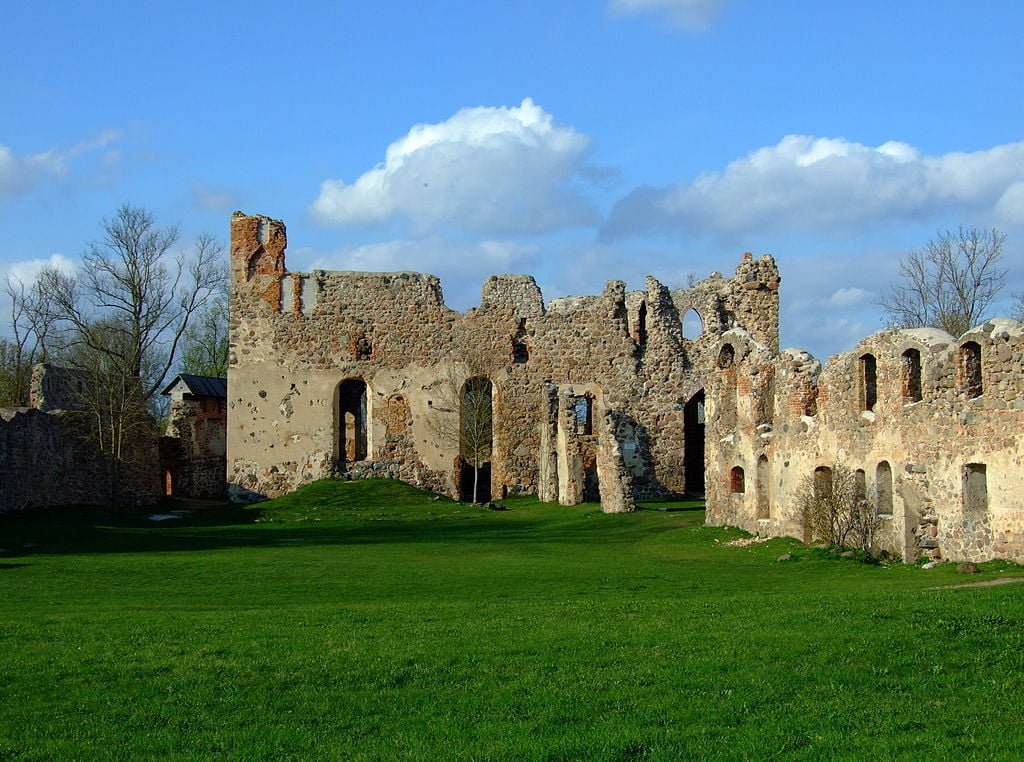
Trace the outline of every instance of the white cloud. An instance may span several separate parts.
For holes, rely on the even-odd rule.
[[[1024,142],[1011,143],[972,153],[954,152],[931,157],[904,143],[888,142],[874,148],[843,139],[788,135],[775,146],[761,148],[729,164],[724,170],[704,173],[692,182],[661,188],[639,187],[616,204],[602,234],[607,239],[647,233],[833,232],[877,221],[900,220],[925,221],[948,211],[991,213],[1012,223],[1024,220]]]
[[[40,270],[44,267],[55,267],[68,274],[74,273],[76,268],[76,261],[71,259],[60,253],[53,253],[47,258],[38,258],[14,262],[6,265],[4,269],[12,278],[28,286],[34,282]]]
[[[837,307],[850,307],[862,304],[870,298],[872,293],[865,289],[854,287],[840,288],[833,292],[825,301],[828,306]]]
[[[673,24],[692,31],[701,31],[707,28],[716,20],[723,10],[732,0],[610,0],[608,8],[615,15],[630,15],[648,12],[664,13]]]
[[[597,214],[577,183],[583,180],[583,161],[590,139],[571,128],[555,124],[552,117],[527,97],[518,107],[482,107],[461,109],[445,122],[415,125],[408,134],[387,147],[384,161],[349,184],[337,179],[325,180],[311,209],[315,218],[324,223],[343,225],[375,225],[398,219],[408,220],[418,233],[447,225],[487,235],[530,234],[595,223]]]
[[[515,272],[531,274],[537,249],[535,245],[515,242],[486,240],[475,242],[454,241],[440,236],[414,240],[402,239],[359,246],[315,257],[308,269],[349,270],[375,272],[410,271],[430,273],[440,277],[448,305],[459,310],[479,304],[480,289],[485,278],[493,274]]]
[[[795,341],[795,346],[806,350],[819,359],[823,361],[833,354],[843,351],[850,351],[859,341],[878,329],[873,320],[861,321],[844,317],[822,317],[812,325],[796,325],[787,338]]]
[[[778,259],[782,280],[780,330],[783,345],[801,347],[822,360],[835,352],[851,350],[856,342],[882,327],[880,309],[873,301],[896,275],[901,252],[897,249],[852,246],[840,247],[801,256],[781,254]]]
[[[22,194],[43,177],[61,176],[66,170],[65,163],[61,155],[54,151],[48,151],[36,154],[17,156],[6,146],[0,145],[0,196],[13,196]]]
[[[52,149],[35,154],[15,155],[9,147],[0,144],[0,196],[17,196],[29,191],[36,183],[45,179],[60,177],[68,172],[68,163],[80,155],[99,150],[120,137],[120,132],[107,130],[93,138],[66,149]]]
[[[995,210],[999,219],[1003,224],[1014,225],[1024,225],[1024,179],[1011,184],[1001,196],[996,204]]]

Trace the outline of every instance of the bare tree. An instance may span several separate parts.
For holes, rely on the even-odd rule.
[[[38,281],[29,286],[9,273],[5,275],[3,290],[10,301],[10,339],[0,339],[0,404],[7,406],[28,406],[32,366],[37,362],[45,362],[48,358],[48,338],[53,319],[48,300],[41,292]]]
[[[180,345],[191,320],[222,286],[225,272],[219,261],[222,247],[211,234],[199,235],[191,258],[174,251],[180,236],[177,226],[159,227],[150,211],[126,204],[118,209],[113,219],[102,221],[103,237],[90,245],[82,257],[82,268],[73,276],[54,267],[42,268],[37,281],[40,291],[48,296],[55,332],[64,356],[76,358],[80,349],[88,350],[83,356],[102,355],[123,377],[139,379],[141,398],[148,401],[156,394],[178,357]]]
[[[805,528],[812,539],[837,546],[870,549],[879,521],[854,472],[842,463],[837,463],[833,469],[820,470],[806,477],[798,488],[796,498]]]
[[[28,405],[31,373],[31,365],[24,360],[22,348],[18,345],[16,341],[0,338],[0,407],[24,407]]]
[[[958,336],[981,322],[1005,283],[1007,269],[1000,267],[1006,235],[997,230],[962,226],[956,231],[941,232],[922,248],[912,251],[900,264],[900,281],[892,284],[889,291],[877,302],[884,310],[891,326],[905,328],[932,326]]]
[[[86,343],[77,344],[63,359],[81,381],[72,394],[73,408],[67,412],[81,421],[82,438],[95,444],[108,466],[109,488],[108,497],[111,511],[117,511],[122,502],[122,475],[126,466],[131,464],[146,451],[141,444],[155,436],[155,421],[147,411],[140,378],[124,375],[120,359],[132,351],[126,344],[130,341],[131,331],[109,319],[87,326],[98,348]]]
[[[140,443],[155,435],[154,423],[146,408],[156,408],[161,399],[156,395],[179,356],[183,337],[191,322],[223,287],[226,271],[219,260],[222,247],[211,234],[200,235],[190,256],[178,250],[179,228],[158,226],[151,212],[125,203],[110,220],[102,221],[103,236],[84,251],[81,265],[73,275],[54,267],[43,267],[31,289],[9,282],[8,291],[15,305],[12,317],[17,342],[21,325],[31,337],[24,344],[79,375],[81,389],[70,412],[82,421],[82,437],[93,441],[109,465],[111,506],[115,509],[121,501],[121,475],[124,464],[146,449]]]
[[[4,406],[28,406],[32,361],[35,348],[35,344],[26,315],[30,294],[23,283],[8,273],[5,277],[4,290],[11,302],[10,317],[11,339],[0,339],[0,403]]]
[[[186,373],[207,376],[226,377],[229,357],[228,334],[228,291],[225,287],[218,290],[208,304],[193,318],[182,337],[181,370]],[[229,281],[225,277],[224,284]]]
[[[463,461],[473,468],[474,477],[472,495],[472,502],[477,504],[479,493],[479,478],[481,468],[491,460],[493,443],[492,383],[486,378],[476,376],[466,380],[462,390],[462,405],[460,425],[460,450]]]
[[[1024,292],[1018,292],[1013,295],[1012,317],[1019,321],[1024,322]]]
[[[461,462],[473,468],[472,503],[479,502],[480,470],[491,461],[493,446],[492,384],[488,377],[485,353],[476,349],[460,353],[464,362],[447,365],[433,387],[435,398],[432,402],[433,414],[429,421],[430,428],[439,441],[458,448]]]

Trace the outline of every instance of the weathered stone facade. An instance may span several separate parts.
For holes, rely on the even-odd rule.
[[[729,331],[718,340],[718,353],[735,356],[733,363],[711,378],[708,390],[708,447],[716,453],[707,462],[708,523],[735,525],[761,534],[803,537],[803,523],[796,507],[796,494],[806,476],[841,463],[858,472],[866,497],[880,518],[877,544],[910,562],[922,556],[975,561],[1001,557],[1024,561],[1024,324],[996,318],[957,338],[933,329],[882,331],[862,340],[853,351],[832,357],[825,367],[806,353],[793,349],[777,354],[743,330]]]
[[[626,293],[622,281],[610,281],[601,295],[557,299],[546,305],[533,278],[519,275],[492,276],[484,284],[480,306],[462,314],[445,306],[437,277],[417,273],[289,272],[285,266],[286,227],[278,220],[236,213],[231,220],[231,265],[233,285],[230,325],[228,480],[232,497],[243,500],[277,495],[320,477],[386,475],[448,494],[459,494],[463,461],[458,441],[437,434],[457,427],[459,386],[470,377],[487,378],[493,391],[493,445],[489,469],[489,494],[532,493],[567,504],[599,497],[605,511],[630,510],[636,497],[703,491],[703,448],[697,468],[685,468],[684,406],[699,395],[714,367],[713,350],[722,334],[740,324],[766,347],[778,349],[778,271],[771,257],[744,256],[732,278],[717,274],[686,289],[670,290],[650,277],[645,291]],[[705,327],[700,337],[684,338],[681,316],[692,307],[701,315]]]
[[[101,505],[107,502],[110,492],[110,475],[109,464],[96,445],[89,417],[77,410],[75,398],[90,381],[85,374],[47,365],[36,365],[33,370],[30,396],[33,407],[0,409],[0,512],[63,505]],[[129,444],[130,455],[121,475],[122,498],[129,503],[151,503],[158,497],[159,480],[155,421],[150,430],[138,431]]]
[[[280,221],[237,213],[232,218],[231,264],[233,280],[229,385],[228,482],[234,499],[274,496],[321,477],[391,476],[446,494],[467,496],[459,439],[438,435],[459,427],[459,386],[471,377],[489,380],[493,403],[493,441],[486,494],[535,493],[542,499],[567,504],[600,499],[604,511],[628,511],[640,497],[706,492],[709,523],[735,525],[763,535],[805,537],[795,497],[806,476],[844,464],[855,471],[880,518],[877,544],[911,561],[923,555],[961,560],[1024,558],[1024,325],[996,319],[957,339],[933,330],[885,331],[867,338],[851,353],[836,356],[826,367],[802,350],[778,349],[779,274],[772,257],[744,255],[732,278],[714,274],[684,289],[671,290],[649,277],[646,290],[627,293],[621,281],[610,281],[601,295],[556,299],[546,306],[532,277],[492,276],[484,284],[480,306],[462,314],[445,307],[438,278],[418,273],[287,272],[285,227]],[[684,337],[682,315],[693,309],[705,329],[699,337]]]

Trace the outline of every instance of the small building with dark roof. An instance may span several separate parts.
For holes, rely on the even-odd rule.
[[[218,498],[226,495],[226,470],[227,382],[226,378],[180,374],[165,387],[161,394],[170,398],[169,418],[166,434],[161,439],[161,460],[165,495],[188,498]]]

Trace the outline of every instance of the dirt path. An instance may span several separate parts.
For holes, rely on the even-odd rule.
[[[933,590],[943,590],[967,588],[996,586],[1001,585],[1017,583],[1024,583],[1024,577],[1004,577],[988,580],[929,588]]]

